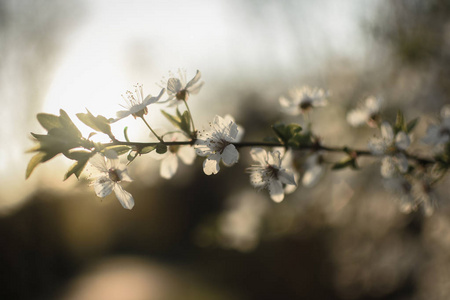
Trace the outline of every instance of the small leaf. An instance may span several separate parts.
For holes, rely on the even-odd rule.
[[[420,118],[416,118],[412,120],[407,123],[406,128],[406,132],[409,133],[415,128],[418,123],[419,119]]]
[[[64,155],[65,156],[70,159],[80,161],[87,160],[92,156],[92,152],[85,151],[81,150],[76,150],[74,151],[69,151],[65,153],[63,153]]]
[[[111,128],[108,119],[101,115],[95,116],[88,110],[87,109],[87,113],[80,113],[76,114],[79,120],[83,122],[84,124],[97,131],[109,135],[107,136],[112,136]]]
[[[65,173],[64,180],[66,180],[74,173],[78,180],[80,178],[78,177],[82,174],[81,173],[85,167],[89,159],[85,159],[87,160],[81,160],[76,162],[71,166],[66,174]]]
[[[343,169],[347,167],[352,167],[356,164],[354,164],[354,159],[352,158],[346,158],[341,161],[334,164],[331,169],[334,170],[338,170]]]
[[[55,115],[43,113],[39,113],[38,115],[37,113],[37,119],[38,121],[42,126],[44,128],[48,131],[54,128],[60,128],[61,126],[61,124],[59,120],[59,117]]]
[[[156,149],[157,146],[148,146],[143,148],[138,152],[141,154],[146,154],[151,152]]]
[[[172,124],[178,128],[182,129],[180,127],[181,119],[178,117],[173,116],[162,110],[161,111],[161,112]]]
[[[66,129],[66,130],[69,134],[78,137],[79,139],[82,135],[81,133],[75,125],[71,120],[67,113],[64,110],[60,109],[60,117],[59,117],[62,127]]]
[[[112,145],[114,146],[109,146],[104,148],[102,151],[104,153],[109,150],[112,150],[116,152],[118,156],[119,156],[128,152],[131,148],[130,146],[124,145]]]
[[[26,173],[26,179],[28,179],[31,174],[36,167],[42,162],[46,155],[46,153],[44,152],[39,152],[31,158],[27,166]]]
[[[398,110],[396,120],[394,127],[394,132],[395,134],[401,131],[406,131],[405,120],[402,112]]]
[[[27,166],[26,173],[26,179],[28,179],[31,174],[36,167],[41,163],[45,162],[49,160],[58,154],[59,153],[51,153],[43,152],[39,152],[31,158]]]
[[[134,155],[132,155],[133,151],[130,151],[128,155],[127,154],[127,158],[130,164],[135,158],[136,158],[139,153],[137,152],[134,153]]]

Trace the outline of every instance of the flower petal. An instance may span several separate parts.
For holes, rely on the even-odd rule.
[[[393,158],[390,156],[384,156],[381,162],[381,175],[385,178],[392,178],[395,174],[396,173],[395,164]]]
[[[210,155],[210,156],[206,158],[203,164],[203,169],[205,174],[207,175],[216,174],[219,172],[220,168],[219,164],[220,158],[220,154],[217,153],[217,154]]]
[[[123,189],[122,186],[116,183],[115,182],[114,188],[115,194],[119,201],[125,209],[129,209],[131,210],[134,206],[134,200],[131,194]]]
[[[310,187],[315,185],[319,180],[324,171],[323,165],[317,164],[306,170],[303,176],[302,180],[302,184],[307,187]]]
[[[112,192],[114,184],[114,182],[107,177],[105,176],[104,176],[95,180],[93,184],[94,186],[94,190],[97,196],[102,198],[108,195]]]
[[[252,159],[258,162],[262,165],[265,165],[267,162],[267,151],[261,148],[252,148],[250,152]]]
[[[285,170],[279,170],[277,175],[278,175],[279,180],[283,183],[289,185],[296,185],[296,183],[294,175],[291,171]]]
[[[197,70],[196,74],[186,85],[186,89],[188,89],[198,82],[200,80],[201,76],[201,74],[199,70]],[[194,92],[190,91],[188,92],[192,93]]]
[[[352,126],[355,127],[365,124],[368,120],[369,119],[369,115],[366,110],[356,109],[354,110],[353,110],[348,113],[346,118],[348,123]]]
[[[97,153],[92,157],[90,158],[89,163],[97,169],[102,172],[108,172],[109,168],[107,166],[104,156],[98,153]]]
[[[282,184],[279,180],[271,180],[269,183],[268,188],[271,198],[273,201],[278,203],[282,201],[284,198],[284,192]]]
[[[175,94],[181,90],[182,89],[182,85],[180,80],[177,78],[169,78],[167,85],[167,90],[169,95],[174,94]]]
[[[395,144],[398,149],[404,150],[408,148],[410,144],[410,139],[408,135],[403,131],[399,131],[401,132],[398,132],[395,138]]]
[[[383,139],[385,139],[388,144],[392,143],[394,140],[394,135],[393,130],[390,124],[386,122],[383,122],[381,125],[381,134]]]
[[[144,107],[140,109],[140,110],[149,105],[156,102],[161,98],[165,91],[164,87],[160,92],[158,96],[154,97],[153,98],[150,94],[144,99],[142,103]]]
[[[223,162],[226,166],[231,166],[239,161],[239,153],[236,148],[233,144],[229,144],[229,145],[225,147],[221,155]]]
[[[176,155],[175,154],[171,154],[165,159],[161,162],[160,170],[160,174],[163,178],[168,179],[172,178],[175,173],[176,173],[178,166],[178,159]]]
[[[400,153],[395,156],[395,162],[398,169],[401,174],[405,173],[408,171],[409,167],[408,159],[406,157],[403,153]]]
[[[183,163],[187,165],[191,165],[194,161],[196,157],[196,152],[194,148],[190,146],[183,146],[185,147],[180,147],[177,153],[178,157],[182,160]]]

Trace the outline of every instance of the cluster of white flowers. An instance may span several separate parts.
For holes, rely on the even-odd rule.
[[[322,89],[316,88],[312,88],[308,86],[304,86],[300,88],[296,88],[289,90],[287,97],[283,96],[279,98],[280,105],[285,112],[292,115],[296,115],[303,114],[311,110],[312,108],[326,106],[328,102],[326,98],[328,95],[328,93]]]
[[[395,135],[390,124],[384,121],[381,126],[381,137],[375,137],[370,140],[368,146],[373,155],[383,156],[381,166],[381,175],[386,178],[391,178],[397,173],[403,174],[407,172],[409,165],[408,160],[404,153],[404,151],[410,146],[410,138],[404,131],[400,131]]]
[[[201,74],[198,70],[193,78],[187,82],[185,73],[179,71],[179,78],[172,76],[164,83],[158,96],[154,97],[150,95],[144,97],[142,86],[136,84],[134,93],[128,91],[123,97],[127,103],[126,110],[118,111],[116,119],[109,119],[111,123],[131,115],[142,119],[163,145],[163,151],[156,151],[155,156],[161,160],[160,171],[161,178],[170,179],[176,174],[180,161],[187,165],[191,165],[197,156],[204,157],[203,170],[206,175],[218,174],[221,163],[229,168],[238,162],[240,155],[238,150],[244,133],[244,129],[235,123],[234,119],[228,115],[221,117],[216,115],[207,130],[197,131],[194,126],[187,102],[190,95],[197,94],[202,87]],[[382,135],[371,138],[368,144],[369,154],[381,158],[381,174],[385,181],[386,187],[398,195],[401,210],[407,212],[415,210],[422,204],[427,215],[431,213],[436,202],[436,197],[431,187],[432,182],[426,172],[414,170],[414,163],[410,165],[411,156],[406,152],[411,143],[409,134],[410,126],[405,123],[400,114],[400,122],[404,123],[393,128],[388,122],[382,122],[380,112],[382,102],[379,97],[370,96],[347,114],[347,121],[353,126],[367,125],[374,128],[378,127]],[[316,184],[326,171],[326,147],[321,147],[319,140],[311,132],[306,131],[312,142],[306,149],[293,149],[289,146],[269,151],[259,147],[250,149],[250,156],[256,162],[246,170],[250,175],[250,184],[259,190],[267,189],[273,202],[281,202],[287,193],[292,193],[300,183],[307,188]],[[104,197],[114,191],[122,206],[130,210],[134,205],[133,196],[124,190],[119,183],[131,180],[124,164],[120,164],[116,153],[107,150],[104,154],[96,154],[89,160],[95,171],[92,177],[95,192],[100,197]],[[184,131],[183,135],[176,132],[159,137],[143,118],[147,113],[147,106],[156,102],[167,103],[172,107],[185,102],[190,124],[178,126]],[[278,99],[282,109],[287,113],[296,115],[309,113],[313,108],[326,106],[328,94],[324,89],[305,87],[291,89],[286,96],[282,96]],[[441,111],[442,123],[430,125],[423,142],[437,147],[450,143],[450,106],[446,106]],[[351,152],[345,150],[350,157],[346,164],[355,167],[358,153],[353,158]],[[168,96],[166,100],[160,101],[166,90]],[[179,112],[177,107],[177,115],[184,118]],[[169,136],[171,141],[163,140]]]

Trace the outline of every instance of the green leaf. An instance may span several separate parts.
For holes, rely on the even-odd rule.
[[[407,123],[406,128],[406,132],[409,133],[415,128],[418,123],[419,119],[420,118],[416,118],[412,120]]]
[[[61,126],[61,124],[58,116],[52,114],[40,113],[38,114],[37,115],[37,119],[38,121],[41,125],[44,128],[48,131],[54,128],[60,128]]]
[[[185,111],[181,117],[180,128],[182,130],[188,134],[189,135],[191,134],[191,130],[190,121],[191,123],[189,112],[187,111]]]
[[[65,156],[70,159],[79,161],[88,160],[93,154],[92,152],[80,150],[76,150],[74,151],[70,151],[63,153],[64,155]]]
[[[30,160],[27,166],[26,173],[26,179],[28,179],[31,174],[36,167],[41,163],[45,162],[49,160],[58,154],[59,153],[51,153],[43,152],[39,152],[33,156]]]
[[[85,160],[80,160],[76,162],[71,166],[66,174],[65,173],[64,180],[66,180],[74,173],[78,180],[80,178],[78,177],[82,174],[81,173],[85,167],[89,159],[89,158]]]
[[[146,154],[151,152],[156,149],[157,146],[148,146],[143,148],[138,152],[141,154]]]
[[[181,129],[180,125],[181,121],[181,119],[182,118],[171,115],[166,112],[162,110],[161,109],[161,113],[176,127]]]
[[[41,163],[46,155],[46,153],[44,152],[39,152],[31,158],[27,166],[26,173],[26,179],[28,179],[31,174],[36,167]]]
[[[86,113],[80,113],[76,114],[79,120],[83,122],[84,124],[97,131],[109,135],[107,136],[112,136],[111,128],[108,119],[101,115],[96,116],[92,115],[88,109]]]
[[[137,157],[139,153],[137,152],[136,151],[134,155],[132,155],[133,151],[130,151],[128,155],[127,154],[127,158],[130,164],[136,157]]]
[[[75,137],[81,138],[82,134],[71,120],[67,113],[64,110],[60,109],[60,117],[59,117],[62,127],[66,129],[66,130],[69,135],[77,136]]]
[[[394,127],[394,132],[395,134],[401,131],[406,131],[406,129],[405,120],[402,112],[398,110],[396,120]]]
[[[131,147],[126,145],[112,145],[114,146],[109,146],[104,148],[102,151],[104,153],[105,151],[112,150],[116,152],[118,156],[119,156],[128,152],[129,150],[130,152]]]
[[[354,165],[354,159],[352,158],[346,158],[341,161],[334,164],[331,169],[334,170],[340,170],[349,167],[353,167]]]

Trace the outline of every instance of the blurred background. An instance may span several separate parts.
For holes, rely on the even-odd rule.
[[[143,84],[144,93],[158,94],[161,80],[182,67],[190,78],[200,69],[205,84],[200,93],[190,98],[190,106],[197,126],[206,128],[215,115],[231,114],[246,131],[244,139],[250,141],[272,135],[270,125],[279,120],[297,122],[302,120],[284,115],[279,108],[278,97],[296,86],[311,85],[330,90],[330,105],[313,113],[313,129],[329,145],[350,145],[365,148],[369,138],[377,133],[375,129],[350,127],[345,121],[346,112],[368,96],[375,95],[384,99],[382,112],[392,122],[399,107],[408,119],[420,117],[413,149],[416,154],[430,155],[419,140],[444,104],[449,103],[450,85],[450,2],[446,0],[373,1],[365,0],[337,1],[211,1],[1,0],[0,5],[0,96],[2,125],[0,129],[0,298],[4,299],[129,300],[152,299],[450,299],[450,226],[447,179],[436,192],[441,200],[434,216],[424,217],[423,212],[401,213],[394,195],[385,192],[376,159],[361,160],[362,170],[329,172],[315,188],[300,187],[280,204],[272,203],[266,191],[258,192],[251,188],[245,169],[251,162],[247,148],[241,151],[240,163],[231,168],[224,168],[215,176],[204,176],[200,157],[189,167],[182,165],[173,179],[168,181],[159,177],[159,162],[144,155],[130,166],[130,174],[135,180],[125,187],[134,195],[137,204],[132,211],[124,210],[114,196],[98,199],[86,179],[62,179],[71,162],[59,157],[37,168],[28,181],[23,178],[30,155],[24,152],[33,145],[29,132],[44,133],[35,117],[38,112],[55,113],[64,108],[86,136],[91,131],[75,120],[75,114],[89,109],[92,113],[112,117],[123,100],[121,94],[138,82]],[[120,138],[123,127],[128,126],[131,140],[150,140],[144,125],[129,118],[114,124],[114,131]],[[164,106],[152,105],[148,120],[155,128],[171,128],[158,111]]]

